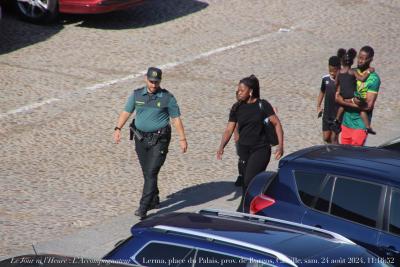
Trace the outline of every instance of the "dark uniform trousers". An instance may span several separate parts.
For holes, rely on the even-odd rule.
[[[156,138],[157,140],[153,139],[155,138],[154,134],[149,133],[149,134],[144,133],[144,137],[140,142],[135,135],[135,147],[139,160],[143,174],[144,178],[144,183],[142,196],[140,202],[140,210],[147,211],[152,204],[158,199],[158,187],[157,182],[158,178],[158,174],[161,168],[165,161],[168,152],[168,148],[171,138],[171,131],[163,134]]]

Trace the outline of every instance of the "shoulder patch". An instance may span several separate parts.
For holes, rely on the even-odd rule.
[[[170,92],[166,89],[161,89],[160,91],[165,94],[168,95],[173,96],[171,92]]]
[[[140,87],[142,88],[138,88],[133,91],[133,93],[135,96],[135,98],[139,97],[141,92],[145,87]]]
[[[165,101],[168,103],[171,98],[174,98],[174,95],[166,89],[161,89],[161,92],[164,93],[166,97],[165,97]]]
[[[140,91],[144,89],[144,87],[139,88],[135,89],[134,88],[134,92]]]

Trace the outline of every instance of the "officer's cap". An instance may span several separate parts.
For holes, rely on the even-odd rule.
[[[149,81],[154,81],[158,82],[161,81],[162,76],[162,72],[161,69],[153,67],[149,67],[147,73],[147,77]]]

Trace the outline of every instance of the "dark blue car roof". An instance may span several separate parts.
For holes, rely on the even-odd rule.
[[[291,227],[286,228],[278,224],[267,224],[237,220],[230,218],[220,217],[194,213],[169,213],[149,218],[133,226],[131,230],[133,236],[137,235],[156,226],[171,226],[213,235],[245,242],[271,249],[289,256],[307,258],[331,250],[343,249],[343,253],[351,251],[362,254],[364,250],[354,244],[343,242],[323,234],[313,234],[301,228]],[[304,244],[307,244],[305,249]]]
[[[321,165],[325,164],[330,165],[339,165],[344,168],[352,168],[365,169],[366,171],[379,173],[379,176],[384,176],[386,179],[395,184],[400,185],[400,152],[382,148],[370,147],[359,147],[340,145],[323,145],[321,146],[315,146],[297,151],[283,158],[279,165],[283,166],[287,161],[316,164]]]

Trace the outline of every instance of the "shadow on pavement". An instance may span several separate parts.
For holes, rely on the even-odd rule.
[[[22,21],[14,14],[12,10],[7,9],[7,13],[3,10],[3,17],[0,22],[0,55],[8,53],[19,49],[25,47],[44,41],[56,34],[63,29],[63,25],[58,24],[42,25],[37,25],[29,23]]]
[[[105,14],[89,15],[63,15],[63,23],[66,24],[78,23],[77,26],[90,28],[103,29],[118,30],[136,28],[140,28],[158,24],[176,19],[199,11],[207,7],[209,4],[196,0],[150,0],[139,6],[128,9]]]
[[[220,198],[232,194],[230,193],[235,193],[233,197],[226,200],[229,201],[233,201],[237,199],[241,198],[242,192],[241,187],[235,187],[233,182],[219,181],[217,182],[213,182],[205,183],[190,187],[169,195],[166,200],[162,201],[161,204],[160,210],[153,214],[149,214],[150,216],[154,215],[159,214],[177,211],[185,208],[200,205]],[[236,204],[232,204],[232,208],[237,209]]]

